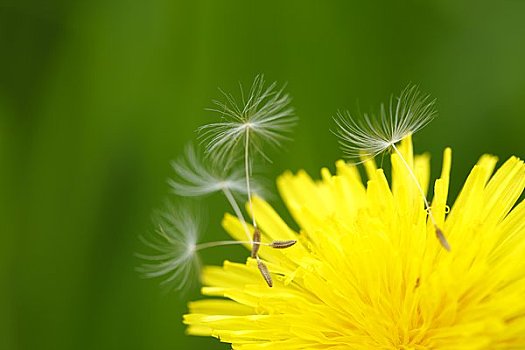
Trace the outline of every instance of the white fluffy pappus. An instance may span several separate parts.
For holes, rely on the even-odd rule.
[[[263,151],[263,144],[268,144],[275,147],[280,147],[283,141],[289,139],[288,135],[296,124],[298,119],[294,115],[294,110],[290,105],[291,99],[289,95],[284,92],[284,86],[278,89],[275,82],[266,86],[263,75],[257,75],[246,97],[241,85],[240,89],[241,97],[239,102],[234,96],[221,90],[226,101],[214,100],[215,108],[208,109],[219,113],[222,117],[222,121],[201,126],[198,130],[200,139],[205,146],[207,156],[217,163],[226,166],[245,152],[247,147],[253,148],[253,152],[261,155],[268,160],[270,160]]]
[[[243,169],[228,168],[220,167],[203,161],[197,149],[190,143],[185,149],[184,155],[171,163],[173,169],[175,173],[175,177],[168,180],[168,183],[175,194],[185,197],[196,197],[205,196],[217,192],[228,191],[234,194],[247,195],[246,180]],[[262,195],[263,189],[258,183],[252,183],[253,191]]]
[[[397,98],[391,97],[388,107],[381,105],[379,115],[369,114],[353,116],[350,112],[340,113],[334,119],[338,129],[334,132],[339,139],[340,146],[347,157],[351,159],[368,159],[390,149],[397,143],[410,134],[414,134],[432,121],[437,114],[435,107],[435,100],[431,99],[429,95],[423,95],[415,85],[408,85]]]
[[[217,192],[222,192],[238,218],[243,224],[246,234],[247,239],[251,240],[251,235],[240,206],[238,205],[236,197],[241,196],[247,196],[249,199],[251,195],[250,191],[263,197],[263,187],[258,183],[249,178],[249,186],[246,172],[239,168],[222,168],[209,162],[203,162],[194,146],[190,144],[186,148],[184,155],[177,160],[171,163],[175,173],[175,177],[167,180],[174,193],[183,197],[199,197],[208,195]]]
[[[145,278],[163,278],[161,285],[180,291],[189,288],[198,277],[200,268],[200,262],[197,254],[198,240],[203,228],[203,221],[201,215],[191,208],[186,206],[176,206],[168,202],[164,210],[156,212],[154,216],[155,232],[148,237],[141,236],[142,243],[154,252],[147,254],[135,254],[144,261],[137,269]]]

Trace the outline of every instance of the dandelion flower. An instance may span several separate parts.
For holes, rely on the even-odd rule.
[[[277,180],[280,193],[300,229],[300,233],[294,232],[267,203],[254,197],[253,208],[257,210],[263,240],[275,237],[298,240],[297,244],[287,250],[275,250],[261,245],[259,252],[273,278],[273,288],[268,288],[258,275],[256,260],[249,258],[245,264],[225,261],[222,267],[208,266],[203,269],[203,294],[212,298],[189,303],[190,313],[183,317],[190,334],[215,337],[237,349],[465,349],[525,349],[525,202],[516,203],[525,186],[525,164],[512,156],[493,174],[497,158],[484,155],[473,168],[449,213],[447,205],[451,152],[448,148],[444,153],[441,177],[435,182],[432,206],[435,219],[447,232],[454,249],[447,253],[434,238],[434,226],[428,219],[424,203],[414,181],[397,153],[391,155],[392,179],[390,184],[381,169],[377,169],[372,159],[364,162],[369,181],[364,185],[355,166],[342,161],[336,162],[337,174],[332,176],[327,169],[322,169],[322,181],[313,181],[303,170],[294,175],[288,171]],[[409,136],[397,147],[425,191],[430,183],[429,155],[413,156],[411,140]],[[243,239],[243,227],[236,218],[226,214],[222,225],[236,239]]]

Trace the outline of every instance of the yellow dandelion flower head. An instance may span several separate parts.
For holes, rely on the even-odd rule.
[[[336,162],[337,174],[332,176],[327,169],[322,169],[322,181],[313,181],[303,170],[295,174],[287,172],[278,179],[278,187],[284,201],[300,228],[300,233],[293,231],[265,201],[255,198],[253,202],[263,242],[278,239],[298,239],[296,246],[282,251],[261,245],[259,255],[266,264],[273,278],[273,288],[268,287],[260,275],[256,260],[249,258],[245,264],[225,261],[222,267],[208,266],[202,272],[203,294],[212,298],[189,303],[190,312],[183,317],[190,334],[216,337],[239,349],[525,349],[525,201],[516,204],[525,186],[525,164],[513,156],[493,174],[497,159],[488,155],[482,156],[469,175],[460,194],[449,212],[447,202],[452,150],[445,149],[441,177],[435,181],[431,209],[437,224],[445,232],[452,248],[450,252],[442,248],[435,236],[435,227],[429,221],[422,198],[410,173],[397,153],[391,156],[392,178],[390,184],[383,171],[370,160],[364,164],[368,179],[366,186],[362,181],[357,168],[342,161]],[[398,148],[426,192],[429,184],[430,168],[428,155],[413,156],[412,144],[409,136]],[[237,218],[226,214],[222,225],[236,239],[243,240],[246,234]]]

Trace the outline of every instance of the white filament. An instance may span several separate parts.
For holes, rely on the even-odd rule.
[[[338,114],[335,120],[337,127],[335,133],[339,138],[339,142],[344,153],[349,159],[371,158],[387,150],[407,136],[415,133],[426,125],[435,117],[437,113],[434,107],[435,103],[428,95],[421,95],[416,86],[408,86],[401,93],[396,102],[391,97],[388,110],[381,104],[379,116],[366,114],[355,119],[349,112]]]

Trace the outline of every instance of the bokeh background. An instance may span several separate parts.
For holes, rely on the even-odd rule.
[[[235,91],[239,81],[249,85],[255,74],[264,73],[270,81],[286,82],[301,123],[283,153],[273,154],[274,163],[265,167],[270,180],[284,170],[304,168],[316,177],[321,166],[331,166],[340,155],[336,141],[329,130],[333,125],[331,118],[338,109],[369,109],[412,82],[438,99],[440,117],[415,137],[416,150],[433,152],[433,165],[438,168],[443,147],[451,145],[454,151],[452,198],[481,153],[491,152],[504,159],[513,153],[524,158],[525,98],[525,0],[503,0],[495,2],[446,1],[185,1],[163,0],[137,1],[48,1],[0,0],[0,349],[228,349],[214,339],[186,337],[181,320],[187,301],[199,297],[197,289],[184,296],[162,292],[157,281],[141,279],[134,270],[139,262],[133,254],[141,249],[137,236],[151,230],[150,214],[168,195],[167,178],[172,174],[169,164],[195,136],[197,126],[216,120],[217,116],[205,110],[219,94],[217,87]],[[218,222],[227,207],[219,198],[209,198],[208,240],[226,237]],[[247,254],[240,247],[209,251],[202,256],[205,263],[220,264],[225,258],[242,262]],[[277,196],[272,202],[284,213]]]

